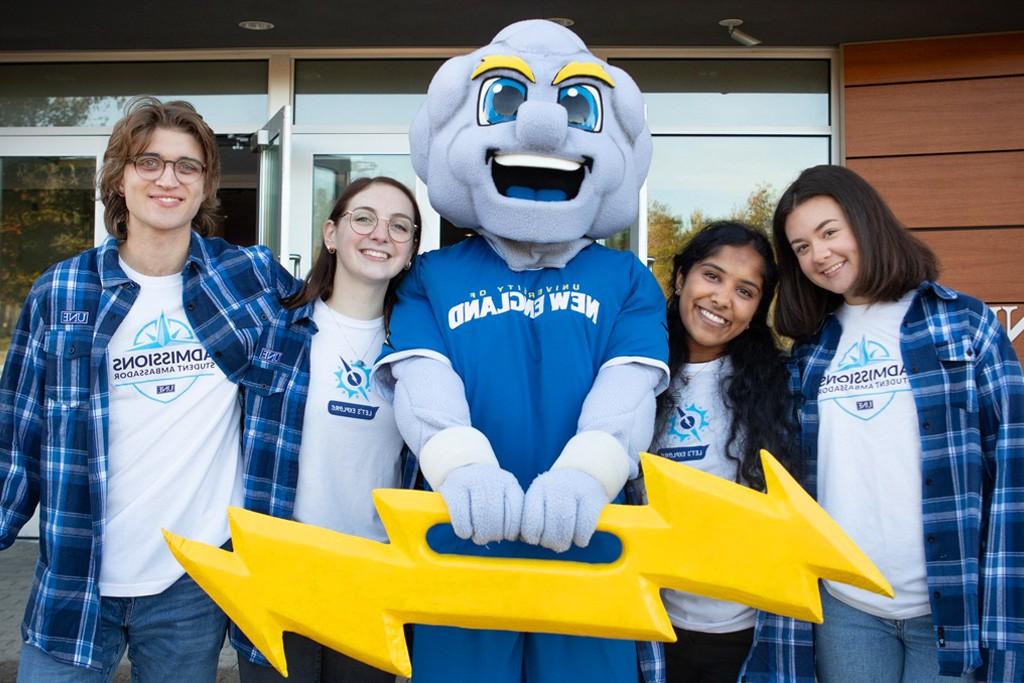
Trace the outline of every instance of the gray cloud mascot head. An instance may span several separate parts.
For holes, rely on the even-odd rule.
[[[459,227],[479,228],[505,239],[539,243],[569,242],[585,236],[595,239],[609,236],[635,222],[638,212],[638,195],[650,165],[651,147],[640,90],[626,73],[594,57],[574,33],[546,20],[516,22],[499,33],[488,46],[446,62],[431,81],[426,104],[420,109],[409,134],[415,171],[428,186],[432,206]]]

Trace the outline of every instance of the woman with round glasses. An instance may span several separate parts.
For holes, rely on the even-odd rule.
[[[371,498],[371,489],[400,486],[403,472],[415,472],[415,467],[402,467],[403,441],[397,430],[391,405],[381,398],[370,380],[370,371],[384,341],[397,286],[417,255],[420,216],[413,193],[399,182],[387,177],[357,179],[344,190],[323,226],[323,246],[300,291],[282,302],[282,309],[257,347],[256,357],[246,379],[246,508],[384,542],[388,540]],[[290,681],[311,682],[345,680],[392,682],[394,677],[295,634],[284,635]],[[231,639],[239,652],[239,671],[243,683],[283,680],[234,626]]]

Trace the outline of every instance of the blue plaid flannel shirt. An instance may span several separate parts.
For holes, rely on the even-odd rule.
[[[281,309],[264,331],[257,345],[252,363],[241,380],[245,397],[243,445],[245,508],[288,520],[292,517],[297,486],[301,435],[310,375],[310,346],[317,327],[312,318],[313,302],[293,309]],[[230,628],[230,640],[240,655],[257,664],[269,667],[269,663],[233,623]],[[406,447],[402,455],[402,487],[413,488],[418,474],[418,461]]]
[[[979,681],[1021,681],[1024,676],[1024,379],[1021,367],[1006,334],[986,304],[933,282],[922,283],[902,324],[900,346],[917,411],[922,448],[923,520],[927,574],[938,661],[942,675],[957,676],[975,669]],[[816,493],[818,422],[817,394],[820,380],[834,356],[841,333],[840,321],[832,314],[814,339],[795,345],[794,356],[795,381],[799,383],[801,435],[808,491]]]
[[[95,653],[100,601],[98,582],[103,548],[109,401],[105,359],[108,343],[134,302],[139,290],[119,266],[117,242],[110,237],[100,246],[54,265],[37,279],[24,305],[11,341],[0,386],[0,549],[9,547],[39,504],[41,508],[40,553],[22,627],[23,639],[59,660],[82,667],[100,668]],[[190,324],[212,358],[231,381],[239,382],[264,326],[277,308],[277,301],[293,283],[264,246],[244,249],[193,234],[183,273],[183,301]]]

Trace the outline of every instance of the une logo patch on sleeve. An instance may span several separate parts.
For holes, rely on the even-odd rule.
[[[282,352],[273,351],[269,349],[264,349],[260,351],[258,358],[262,361],[270,363],[279,361],[282,356]]]
[[[62,310],[60,314],[60,320],[61,324],[89,324],[89,311],[67,310]]]

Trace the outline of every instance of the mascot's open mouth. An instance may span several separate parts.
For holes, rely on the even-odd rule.
[[[574,199],[578,194],[587,170],[593,167],[593,158],[585,157],[576,161],[558,157],[529,154],[504,154],[492,149],[487,151],[486,161],[490,163],[492,178],[496,188],[500,194],[507,197],[535,201],[568,201]]]

